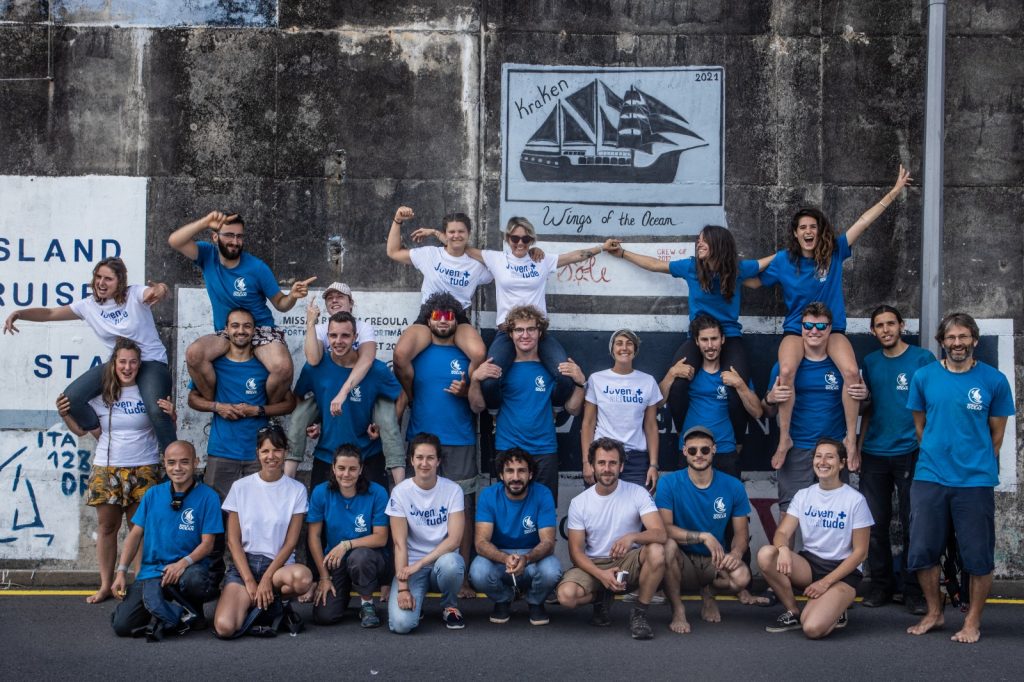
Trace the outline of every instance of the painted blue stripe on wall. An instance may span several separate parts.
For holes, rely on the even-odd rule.
[[[121,26],[204,26],[270,27],[277,26],[278,0],[268,0],[163,0],[53,0],[53,18],[58,23],[115,24]]]

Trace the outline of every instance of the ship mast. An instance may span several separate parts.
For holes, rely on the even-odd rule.
[[[600,118],[600,109],[598,101],[599,83],[595,77],[594,84],[594,109],[595,155],[595,162],[596,162],[600,152],[601,139],[602,135],[602,124]]]

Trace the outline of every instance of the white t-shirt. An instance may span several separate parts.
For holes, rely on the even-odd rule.
[[[125,337],[136,342],[142,351],[141,360],[168,363],[167,352],[159,337],[150,306],[142,302],[144,292],[146,288],[140,285],[130,285],[128,289],[125,305],[117,305],[113,299],[108,299],[101,305],[92,296],[69,304],[72,312],[88,324],[108,351],[112,351],[117,337]]]
[[[615,541],[626,534],[640,532],[643,526],[641,517],[649,513],[658,513],[654,500],[643,487],[620,479],[616,488],[611,494],[602,496],[597,493],[597,486],[592,486],[571,500],[568,513],[567,526],[570,530],[583,530],[586,534],[585,552],[589,558],[608,558]]]
[[[96,396],[87,403],[94,409],[99,419],[101,432],[93,459],[93,464],[97,466],[126,467],[153,465],[159,463],[159,448],[157,438],[139,390],[137,386],[124,386],[121,390],[121,397],[111,406],[105,405],[101,396]]]
[[[373,326],[366,323],[359,319],[356,319],[356,338],[352,349],[358,350],[359,344],[366,343],[375,342],[375,330]],[[327,337],[329,322],[315,325],[315,333],[317,337],[323,344],[325,354],[330,354],[330,346]]]
[[[875,525],[864,496],[860,492],[845,484],[834,490],[823,490],[819,483],[800,490],[794,496],[786,513],[797,517],[802,535],[804,549],[823,559],[841,562],[852,553],[852,530]]]
[[[464,495],[460,486],[447,478],[439,477],[433,488],[426,490],[419,487],[412,478],[407,478],[395,487],[392,491],[387,510],[389,516],[406,518],[408,526],[408,565],[414,563],[434,550],[448,536],[448,519],[450,513],[464,511]]]
[[[496,251],[486,250],[481,252],[485,263],[495,282],[497,315],[496,324],[502,324],[511,308],[520,305],[532,305],[546,316],[546,305],[545,298],[547,277],[557,269],[558,255],[546,255],[542,262],[536,264],[528,255],[518,259],[507,251]]]
[[[301,483],[287,475],[272,483],[264,481],[258,472],[234,481],[222,506],[223,511],[233,511],[238,514],[243,548],[248,553],[261,555],[273,559],[284,545],[289,525],[294,515],[306,512],[308,507],[306,487]],[[287,559],[286,564],[294,563],[294,553]]]
[[[452,256],[441,247],[427,246],[410,249],[409,253],[412,264],[423,274],[421,302],[425,302],[435,292],[450,292],[467,310],[471,305],[473,296],[477,287],[493,281],[493,277],[488,269],[481,263],[466,255],[459,257]]]
[[[611,368],[591,375],[586,394],[586,401],[596,405],[598,410],[595,438],[610,437],[623,443],[627,449],[646,451],[648,447],[643,428],[643,421],[645,410],[661,401],[663,397],[656,380],[649,374],[635,370],[627,375],[616,374]]]

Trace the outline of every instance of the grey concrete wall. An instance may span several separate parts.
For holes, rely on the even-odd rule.
[[[389,216],[400,202],[427,218],[462,209],[478,219],[477,244],[496,246],[500,147],[500,75],[502,63],[635,66],[718,65],[726,67],[726,211],[743,255],[762,256],[781,244],[794,206],[819,203],[838,225],[847,226],[891,185],[898,162],[920,171],[926,35],[923,3],[910,0],[582,1],[569,0],[372,2],[348,0],[259,0],[195,3],[192,13],[162,13],[128,0],[0,0],[0,175],[122,175],[148,177],[146,273],[151,279],[196,286],[199,273],[165,246],[165,235],[178,225],[217,206],[242,212],[250,223],[248,249],[269,262],[283,282],[314,274],[329,282],[339,271],[328,259],[327,238],[340,235],[346,248],[343,278],[364,290],[415,290],[419,274],[386,259],[384,245]],[[1024,357],[1024,239],[1024,8],[1018,0],[950,3],[947,49],[945,237],[943,307],[1013,321],[1016,358]],[[895,204],[861,242],[846,272],[846,301],[851,316],[865,316],[880,300],[895,303],[913,318],[919,309],[920,191],[915,187]],[[1024,577],[1024,503],[1016,492],[998,495],[1001,568],[1010,577]],[[686,312],[685,299],[633,297],[616,306],[627,313]],[[757,292],[745,298],[744,315],[777,315],[783,311],[777,293]],[[554,311],[586,313],[602,309],[603,301],[561,295],[548,302]],[[168,348],[174,348],[174,305],[156,309]],[[1024,375],[1018,363],[1013,380],[1019,403]],[[82,565],[93,560],[83,525]],[[490,291],[481,304],[493,310]]]

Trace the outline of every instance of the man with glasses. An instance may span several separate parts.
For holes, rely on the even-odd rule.
[[[981,335],[976,321],[967,313],[952,313],[940,322],[935,338],[942,344],[945,359],[919,369],[911,382],[907,404],[913,414],[920,450],[911,490],[911,522],[913,529],[907,561],[909,570],[915,570],[927,603],[927,613],[907,633],[921,635],[944,624],[939,559],[947,544],[948,521],[951,517],[964,570],[969,576],[970,605],[962,627],[950,639],[964,644],[980,640],[981,615],[992,584],[994,565],[995,517],[994,488],[999,482],[999,454],[1008,417],[1015,412],[1009,381],[999,370],[972,357]]]
[[[843,376],[828,354],[828,341],[831,333],[832,313],[824,303],[813,302],[803,309],[801,335],[803,343],[804,357],[797,369],[793,386],[779,385],[779,363],[774,364],[768,383],[771,388],[762,401],[763,412],[770,417],[777,415],[779,403],[794,400],[791,427],[792,446],[784,456],[775,455],[772,459],[772,467],[778,470],[778,493],[780,513],[785,511],[796,492],[813,484],[815,480],[812,464],[815,445],[819,438],[827,437],[842,441],[846,435],[846,426],[842,400],[844,385]],[[849,395],[861,401],[867,397],[866,387],[862,384],[848,386]],[[859,455],[854,451],[849,458],[849,470],[854,471],[859,468]]]
[[[474,412],[482,412],[486,407],[481,384],[488,379],[499,380],[500,410],[496,419],[495,450],[499,452],[520,447],[533,457],[537,469],[535,480],[547,486],[557,503],[558,485],[558,458],[556,434],[552,405],[552,397],[556,382],[540,360],[538,348],[549,324],[539,310],[531,305],[513,307],[506,315],[506,327],[515,347],[515,359],[508,371],[504,373],[490,358],[474,371],[469,392],[470,405]],[[584,397],[585,375],[576,363],[569,359],[559,365],[560,374],[571,378],[575,386],[564,407],[572,416],[580,413]]]
[[[684,468],[665,475],[659,481],[655,501],[669,536],[665,545],[665,592],[673,611],[670,629],[679,634],[690,633],[690,628],[680,595],[682,589],[700,591],[702,599],[701,619],[710,623],[720,622],[721,616],[712,590],[737,594],[748,586],[752,575],[743,557],[749,546],[748,516],[751,509],[743,484],[736,478],[713,468],[712,463],[717,451],[715,438],[710,428],[695,424],[684,433],[682,447]],[[726,533],[731,526],[731,537],[727,542]]]
[[[295,282],[288,294],[282,292],[275,277],[265,262],[244,251],[244,222],[239,215],[213,211],[204,217],[180,227],[169,236],[168,244],[190,260],[202,271],[213,312],[215,333],[200,337],[186,349],[187,367],[197,390],[204,398],[214,399],[216,379],[213,361],[228,352],[229,340],[225,328],[229,311],[239,308],[249,311],[256,322],[251,342],[257,359],[268,370],[267,393],[274,402],[282,400],[291,387],[293,372],[292,362],[283,331],[276,328],[273,317],[266,303],[268,299],[279,312],[286,312],[308,294],[308,287],[315,277]],[[193,241],[205,229],[210,229],[212,243]]]

